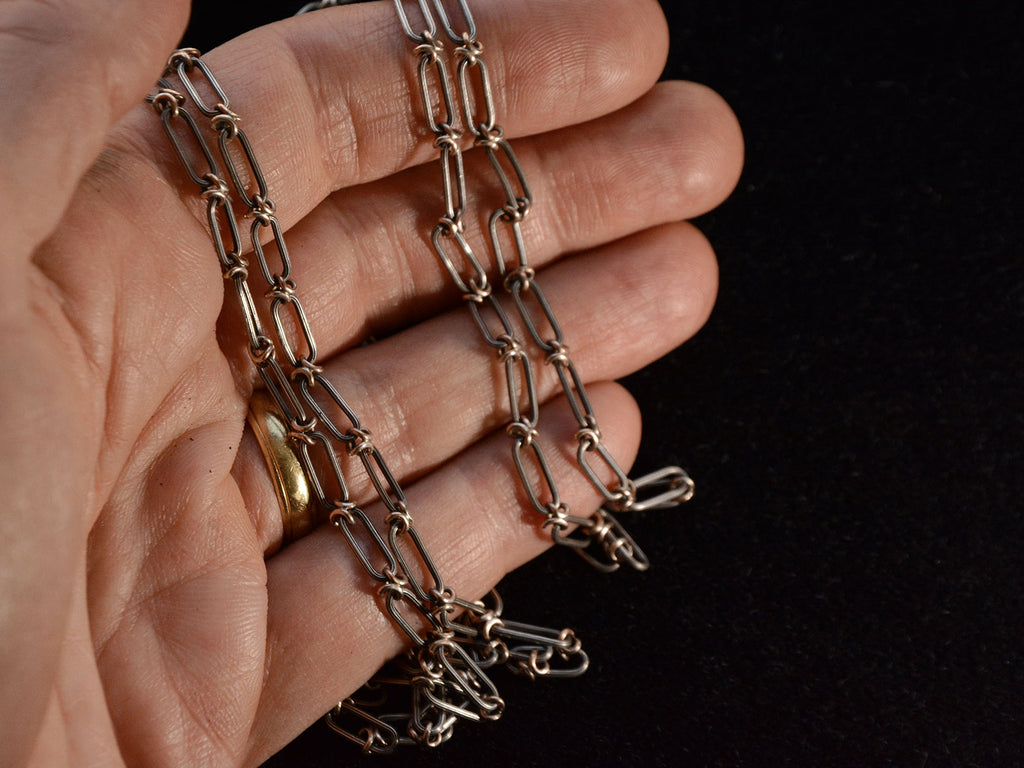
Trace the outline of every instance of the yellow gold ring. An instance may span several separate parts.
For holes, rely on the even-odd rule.
[[[255,390],[249,403],[248,421],[252,429],[271,475],[280,506],[283,526],[283,544],[293,541],[310,533],[317,523],[317,504],[312,494],[310,482],[302,463],[289,436],[290,429],[274,398],[265,390]]]

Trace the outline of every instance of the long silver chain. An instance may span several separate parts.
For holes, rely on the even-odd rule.
[[[226,93],[198,51],[183,48],[172,55],[157,90],[148,97],[175,152],[204,205],[212,242],[224,277],[237,301],[253,365],[290,426],[290,435],[317,499],[369,578],[377,583],[381,608],[409,639],[413,648],[326,715],[327,725],[369,753],[388,753],[404,742],[435,746],[449,739],[458,720],[497,720],[506,706],[487,671],[499,665],[528,676],[569,677],[584,673],[590,662],[575,633],[508,620],[496,591],[486,602],[460,599],[446,583],[416,528],[406,497],[369,430],[324,374],[312,328],[293,279],[291,257],[264,173]],[[426,26],[417,34],[401,0],[394,0],[404,31],[415,42],[423,108],[442,166],[444,211],[430,238],[439,258],[461,292],[485,342],[495,350],[506,379],[514,462],[532,507],[543,515],[554,542],[572,547],[602,571],[613,571],[623,563],[645,570],[650,562],[611,512],[671,507],[692,496],[693,483],[682,469],[671,466],[633,482],[605,446],[580,377],[570,359],[559,324],[528,263],[522,226],[534,202],[520,164],[496,121],[489,75],[467,0],[457,0],[466,31],[456,32],[440,0],[433,0],[437,18],[456,47],[456,82],[465,125],[488,157],[506,199],[489,217],[489,243],[504,285],[531,340],[555,368],[579,427],[577,461],[605,504],[590,518],[575,517],[562,499],[538,438],[539,402],[531,362],[466,235],[466,179],[453,95],[436,20],[426,0],[415,0]],[[339,454],[357,459],[387,511],[381,530],[352,499]],[[247,238],[265,288],[266,311],[262,316],[250,286],[250,267],[233,200],[240,200],[250,224]],[[517,257],[511,266],[504,260],[500,230],[507,229]],[[612,472],[613,482],[607,486],[591,463],[594,456]],[[546,338],[528,307],[531,297],[551,332]],[[324,0],[307,4],[299,13],[341,4],[348,0]],[[215,152],[193,110],[205,117],[215,139]],[[471,274],[465,277],[451,256],[452,245]],[[637,499],[641,488],[655,491],[649,498]],[[501,327],[494,333],[486,313]],[[431,79],[440,101],[432,100]]]
[[[649,568],[649,559],[614,515],[623,511],[671,507],[691,498],[695,485],[683,469],[670,466],[635,481],[630,479],[606,446],[581,377],[571,359],[562,329],[530,263],[523,227],[535,202],[522,167],[497,120],[489,71],[468,0],[457,0],[462,27],[457,28],[441,0],[393,1],[404,32],[414,42],[422,111],[440,158],[444,212],[431,232],[432,246],[466,304],[485,343],[495,350],[497,361],[504,369],[510,418],[505,431],[511,439],[514,464],[530,504],[544,518],[541,524],[557,544],[572,547],[595,567],[609,573],[624,563],[640,571]],[[467,230],[467,186],[460,132],[456,126],[459,116],[474,145],[484,151],[504,199],[490,212],[485,240],[502,283],[529,338],[555,371],[578,426],[576,458],[579,468],[602,498],[602,505],[591,517],[574,516],[561,496],[538,434],[539,406],[533,367],[525,346],[493,290],[488,272],[473,248]],[[450,78],[438,26],[454,44],[455,78]],[[418,28],[408,12],[412,4],[418,8],[423,26]],[[612,474],[610,485],[601,478],[600,465]],[[656,489],[656,494],[640,500],[639,491]],[[506,258],[509,243],[515,255]]]

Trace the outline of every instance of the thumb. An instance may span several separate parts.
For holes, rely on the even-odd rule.
[[[127,109],[138,102],[157,77],[167,54],[183,31],[189,8],[188,0],[133,0],[129,2],[106,2],[102,0],[9,0],[0,3],[0,212],[0,239],[4,267],[26,259],[57,224],[80,177],[101,149],[106,131]]]

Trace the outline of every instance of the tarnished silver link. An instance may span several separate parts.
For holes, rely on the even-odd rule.
[[[232,278],[232,283],[246,330],[249,343],[249,351],[254,362],[258,365],[266,353],[267,346],[273,347],[272,341],[265,335],[258,312],[246,279],[247,275],[241,272],[235,272]]]
[[[438,607],[446,601],[442,596],[450,594],[433,559],[427,551],[417,529],[410,524],[409,519],[404,509],[391,513],[404,522],[389,525],[388,542],[404,573],[410,576],[409,585],[423,603],[430,605],[432,609]],[[434,584],[428,591],[418,578],[412,578],[418,569],[410,567],[410,562],[405,553],[402,541],[412,541],[411,549],[416,555],[417,559]]]
[[[515,649],[513,657],[515,664],[514,671],[531,678],[540,677],[563,678],[571,678],[578,677],[585,673],[589,667],[590,661],[589,657],[582,649],[572,653],[561,652],[551,646],[523,646]],[[552,665],[552,660],[560,662],[559,666]]]
[[[564,339],[562,330],[546,297],[540,286],[532,269],[526,266],[520,266],[507,272],[503,283],[513,299],[517,310],[534,344],[546,353],[564,352]],[[527,303],[527,297],[533,297],[535,304],[540,308],[542,316],[551,330],[551,336],[546,336],[541,333]]]
[[[283,230],[269,202],[265,200],[258,200],[262,204],[257,208],[253,208],[250,214],[253,220],[250,230],[250,241],[263,277],[268,284],[273,284],[276,276],[286,281],[290,279],[292,269],[290,255],[284,237]],[[271,267],[268,255],[269,245],[273,242],[280,268],[276,269]],[[272,240],[265,244],[261,243],[261,234],[263,230],[268,228],[272,231]]]
[[[385,755],[393,753],[399,743],[398,731],[390,724],[359,707],[349,698],[341,702],[325,716],[324,720],[331,729],[359,747],[364,755],[376,754]]]
[[[499,134],[485,135],[477,139],[477,143],[484,148],[496,176],[506,196],[506,203],[501,210],[507,215],[513,218],[525,218],[533,202],[532,193],[518,159],[510,143]],[[510,168],[505,168],[506,163]]]
[[[557,342],[551,342],[546,346],[553,347],[545,360],[554,367],[558,376],[561,386],[575,418],[580,426],[585,429],[597,429],[597,422],[582,379],[572,361],[568,356],[568,351],[565,346]]]
[[[427,0],[416,0],[415,5],[417,5],[423,22],[422,26],[416,27],[408,14],[407,5],[411,7],[414,3],[403,0],[393,0],[397,12],[404,32],[413,41],[420,44],[431,42],[437,33],[437,27],[433,16],[427,4]],[[416,32],[417,28],[424,32]]]
[[[514,346],[522,348],[521,344],[516,340],[513,327],[499,300],[489,290],[485,295],[465,295],[466,305],[472,316],[479,330],[484,341],[490,346],[498,351],[499,360],[506,350]],[[497,320],[501,330],[497,333],[489,326],[485,315],[493,315]]]
[[[262,361],[256,363],[258,372],[263,380],[264,385],[268,390],[281,410],[291,431],[300,433],[310,430],[315,424],[315,418],[308,417],[301,403],[294,392],[289,378],[276,360],[275,349],[271,341],[270,350]]]
[[[636,490],[632,480],[630,480],[620,465],[600,439],[599,435],[592,429],[584,429],[577,433],[577,462],[591,483],[605,499],[605,503],[616,509],[630,509],[636,500]],[[591,464],[591,456],[597,456],[603,465],[610,470],[613,476],[612,486],[608,487],[598,472]]]
[[[221,155],[227,168],[235,189],[249,208],[257,208],[256,198],[266,200],[268,195],[266,179],[253,152],[252,146],[244,130],[239,128],[239,117],[219,104],[219,108],[210,121],[213,127],[218,132],[218,143]],[[232,144],[240,147],[249,182],[242,176],[242,172],[231,150]],[[256,192],[250,192],[250,182],[256,186]]]
[[[429,36],[416,50],[420,55],[417,71],[422,105],[429,129],[437,136],[448,135],[458,138],[452,128],[456,121],[455,105],[452,95],[447,72],[447,66],[442,56],[444,46]],[[432,79],[435,88],[429,87]],[[437,114],[439,110],[441,114],[440,120]],[[437,99],[433,98],[436,91]]]
[[[443,671],[445,680],[450,681],[472,705],[470,711],[486,719],[497,719],[504,710],[504,703],[493,683],[466,652],[464,648],[448,636],[442,636],[433,640],[427,648],[428,652]]]
[[[397,572],[399,566],[394,554],[363,510],[351,503],[346,502],[337,504],[331,513],[330,521],[342,531],[363,568],[374,579],[384,584],[390,581],[388,574]],[[359,530],[364,532],[379,556],[384,562],[384,566],[379,568],[374,566],[369,556],[359,541],[355,530],[357,526]]]
[[[347,482],[331,443],[322,432],[313,429],[295,446],[303,462],[303,468],[307,470],[315,499],[322,509],[334,511],[339,508],[343,508],[350,504],[350,495]]]
[[[445,220],[453,223],[453,227],[457,232],[461,227],[461,218],[464,211],[467,197],[465,172],[462,153],[457,145],[457,135],[447,134],[434,141],[440,151],[445,211]]]
[[[509,408],[512,422],[536,426],[539,420],[539,404],[531,362],[528,356],[519,345],[513,342],[498,356],[504,361]],[[526,395],[526,408],[522,408],[520,387],[517,383],[517,377],[521,382]],[[524,419],[523,410],[527,412]]]
[[[464,295],[484,290],[489,290],[489,279],[486,271],[477,258],[471,246],[463,234],[460,221],[442,218],[432,231],[431,240],[436,253],[459,289]],[[454,242],[464,261],[472,268],[473,274],[467,279],[453,260],[444,242]]]
[[[477,138],[478,143],[484,145],[491,140],[496,129],[496,118],[489,72],[485,61],[481,56],[484,48],[475,40],[467,40],[455,50],[458,62],[456,69],[460,100],[465,127]]]
[[[172,93],[178,93],[166,88],[157,95],[163,97],[162,101],[153,100],[154,107],[160,109],[161,124],[176,154],[192,181],[203,189],[210,187],[209,175],[220,177],[220,173],[218,165],[208,145],[201,135],[199,127],[192,115],[180,108],[180,104],[174,105]],[[197,168],[186,147],[173,125],[180,121],[186,126],[188,136],[192,141],[193,146],[199,149],[206,168]]]
[[[397,579],[386,573],[390,578],[377,590],[384,599],[386,611],[399,628],[403,631],[415,647],[428,646],[433,636],[442,630],[439,621],[422,603],[404,578]],[[430,629],[430,633],[422,634],[400,608],[404,605],[411,607],[418,618],[412,620],[421,621]]]
[[[354,441],[353,430],[360,430],[362,426],[357,415],[329,380],[320,372],[313,373],[312,380],[304,377],[298,379],[301,395],[304,401],[318,418],[320,424],[325,427],[335,439],[347,445]],[[316,399],[316,393],[324,393],[332,404],[342,413],[349,423],[345,426],[339,425],[327,412]]]
[[[367,430],[362,430],[367,437],[348,445],[349,452],[358,455],[363,464],[365,471],[372,483],[379,497],[391,512],[407,512],[406,505],[407,501],[405,495],[376,445],[369,439]]]
[[[282,290],[276,286],[268,292],[272,298],[271,303],[271,312],[276,332],[280,342],[280,347],[290,364],[294,367],[298,367],[301,361],[315,364],[317,357],[317,348],[307,316],[299,298],[293,291]],[[282,313],[285,307],[291,309],[290,316],[295,322],[295,326],[298,330],[300,343],[306,345],[305,353],[301,354],[295,349],[287,331]]]
[[[431,706],[424,693],[428,686],[424,685],[421,680],[419,685],[414,685],[412,689],[413,712],[409,724],[409,732],[414,742],[419,746],[435,748],[449,740],[452,736],[454,725],[458,721],[458,717],[450,712]]]
[[[528,258],[522,230],[522,223],[525,215],[517,209],[514,215],[502,208],[493,211],[489,219],[489,234],[493,254],[500,273],[504,275],[517,267],[526,268],[528,264]],[[511,233],[510,238],[515,258],[515,262],[510,262],[506,257],[499,225],[506,227]],[[510,265],[515,263],[516,267]]]
[[[640,511],[672,508],[691,499],[694,493],[694,483],[686,471],[676,466],[668,466],[638,478],[634,482],[637,489],[637,500],[630,509]]]
[[[536,438],[536,429],[531,425],[513,421],[507,428],[509,435],[513,437],[512,450],[515,467],[519,475],[531,506],[540,514],[548,518],[553,508],[559,508],[561,504],[558,488],[540,442]],[[536,481],[532,478],[528,468],[528,457],[531,457],[533,466],[539,473]],[[551,500],[545,502],[541,500],[545,495]]]
[[[204,116],[213,118],[223,109],[230,110],[230,101],[217,80],[208,66],[200,57],[199,51],[195,49],[180,49],[170,56],[165,74],[176,73],[190,99]],[[201,76],[198,80],[205,83],[207,88],[212,91],[216,98],[214,105],[209,104],[199,92],[196,84],[191,75],[197,70]]]
[[[222,198],[216,195],[207,197],[207,219],[216,252],[225,278],[232,278],[241,271],[243,278],[247,275],[247,264],[241,256],[241,239],[236,219],[230,205]],[[224,237],[225,228],[231,245],[225,243]]]

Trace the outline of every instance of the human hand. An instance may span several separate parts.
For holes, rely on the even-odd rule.
[[[0,80],[4,260],[9,289],[3,314],[0,428],[5,439],[0,474],[8,505],[0,521],[0,722],[3,765],[252,765],[269,756],[401,649],[402,642],[337,532],[326,526],[281,550],[281,512],[262,457],[244,422],[255,379],[196,198],[143,96],[153,85],[189,11],[184,2],[109,4],[27,1],[0,6]],[[390,1],[317,12],[255,31],[205,55],[233,102],[268,177],[327,373],[366,421],[402,484],[428,548],[459,595],[473,598],[550,544],[524,506],[502,427],[507,416],[491,358],[429,246],[429,224],[438,211],[439,176],[417,112],[411,56]],[[733,187],[741,165],[741,140],[733,115],[717,96],[696,84],[656,83],[668,38],[655,2],[535,0],[513,11],[506,2],[475,2],[500,114],[538,199],[526,236],[614,454],[628,460],[636,450],[641,421],[631,398],[609,380],[630,373],[681,343],[701,326],[713,303],[717,269],[708,242],[684,220],[717,205]],[[551,458],[564,497],[584,512],[599,505],[566,449]],[[571,434],[574,424],[551,372],[539,370],[545,432]],[[376,520],[372,489],[353,478],[353,494]]]

